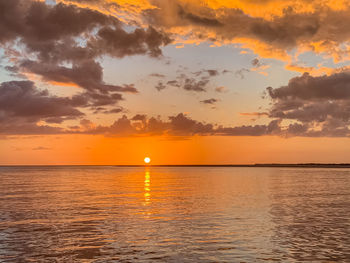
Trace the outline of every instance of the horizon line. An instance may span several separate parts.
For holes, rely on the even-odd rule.
[[[152,164],[92,164],[0,164],[0,167],[79,167],[83,166],[96,167],[278,167],[282,168],[295,167],[305,168],[309,167],[320,168],[325,167],[325,168],[329,167],[340,168],[350,168],[350,163],[314,163],[266,163],[244,164]]]

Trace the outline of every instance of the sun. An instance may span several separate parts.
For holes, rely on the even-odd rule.
[[[152,161],[151,160],[149,157],[145,157],[144,160],[145,163],[148,164]]]

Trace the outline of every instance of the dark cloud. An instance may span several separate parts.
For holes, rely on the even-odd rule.
[[[268,74],[262,71],[270,66],[260,61],[260,60],[256,58],[251,61],[251,66],[253,67],[247,68],[242,68],[238,70],[235,71],[235,76],[240,78],[243,79],[245,78],[246,74],[250,72],[257,71],[260,73],[264,74]]]
[[[251,63],[253,67],[258,68],[264,65],[265,64],[261,63],[259,59],[256,58],[252,60]]]
[[[147,119],[147,116],[145,115],[138,114],[134,116],[131,120],[138,121],[143,121]]]
[[[250,70],[245,68],[241,68],[243,69],[240,69],[236,71],[235,72],[235,76],[240,78],[243,79],[245,78],[245,74],[250,72]]]
[[[178,74],[175,79],[165,80],[165,76],[160,74],[154,73],[149,76],[160,77],[164,79],[164,80],[157,83],[155,87],[159,92],[169,86],[174,87],[181,88],[187,91],[202,92],[206,92],[211,80],[211,79],[221,74],[220,70],[214,69],[204,69],[194,72],[188,72],[187,68],[180,67],[177,71]],[[224,72],[221,73],[224,74]]]
[[[20,52],[11,60],[14,64],[5,68],[20,77],[27,73],[38,75],[44,81],[54,84],[73,85],[81,87],[83,91],[74,97],[74,101],[80,101],[85,107],[89,106],[94,107],[105,105],[114,105],[124,97],[119,93],[138,93],[133,84],[125,85],[106,84],[103,79],[103,68],[95,59],[104,54],[120,57],[137,54],[148,54],[152,56],[161,56],[160,48],[156,47],[157,43],[163,42],[156,37],[161,36],[167,38],[151,28],[145,30],[139,29],[129,32],[124,31],[122,23],[117,19],[87,8],[82,8],[72,5],[59,4],[55,5],[48,5],[42,2],[33,1],[15,0],[11,2],[0,0],[0,9],[5,14],[0,17],[0,42],[8,46],[11,42],[14,49],[23,49],[30,54],[30,59],[24,59]],[[113,37],[109,37],[107,33],[108,29],[113,30]],[[58,118],[53,118],[47,121],[63,121]],[[110,44],[110,50],[106,46]]]
[[[198,135],[201,136],[250,136],[277,135],[281,134],[280,121],[278,120],[271,121],[269,125],[242,126],[234,127],[224,127],[215,125],[210,123],[206,123],[194,120],[181,113],[170,117],[166,121],[153,117],[149,118],[145,115],[138,114],[130,119],[125,115],[115,121],[112,125],[108,126],[97,125],[86,119],[82,119],[79,126],[71,126],[65,129],[48,126],[49,125],[40,126],[35,123],[28,123],[18,122],[6,123],[0,127],[0,134],[9,135],[48,134],[99,134],[109,136],[133,136],[146,135],[153,136],[157,135],[180,136],[185,136],[185,137]]]
[[[175,80],[170,80],[165,83],[167,84],[165,84],[161,81],[157,83],[158,84],[154,87],[159,91],[160,91],[164,89],[168,86],[177,87],[177,88],[181,88],[187,91],[201,92],[205,92],[210,80],[208,76],[205,76],[198,79],[188,76],[184,74],[180,74]]]
[[[118,28],[104,27],[98,31],[97,36],[88,44],[95,49],[101,50],[101,54],[103,52],[116,57],[121,57],[133,55],[138,54],[147,54],[153,57],[159,57],[162,53],[160,47],[168,44],[172,41],[166,34],[159,32],[152,27],[150,27],[146,30],[137,28],[132,32],[126,32],[123,28]]]
[[[227,128],[219,128],[217,131],[223,135],[236,136],[254,136],[275,135],[281,135],[281,133],[280,120],[273,120],[267,125],[259,125],[249,126],[251,125],[245,126],[247,125],[237,127]]]
[[[119,108],[115,108],[108,110],[103,111],[103,113],[108,114],[115,114],[123,112],[124,109],[120,107]]]
[[[306,73],[299,77],[292,78],[287,85],[277,88],[268,87],[267,92],[272,101],[272,105],[269,111],[269,117],[273,118],[277,118],[294,122],[288,126],[289,134],[293,135],[316,136],[346,136],[350,135],[348,128],[350,124],[350,73],[346,71],[327,76],[313,77]]]
[[[284,118],[280,117],[274,119],[267,124],[257,125],[247,125],[231,127],[226,127],[220,126],[210,123],[206,123],[194,120],[181,113],[177,115],[171,116],[166,121],[153,117],[149,118],[145,115],[138,114],[130,119],[125,115],[115,121],[112,125],[108,126],[96,125],[89,120],[84,119],[80,121],[80,126],[71,126],[67,128],[59,128],[47,125],[37,125],[36,122],[28,122],[18,121],[12,118],[10,122],[2,122],[0,129],[0,134],[7,135],[18,135],[59,134],[99,134],[107,136],[136,136],[145,135],[154,136],[158,135],[175,136],[229,136],[268,136],[270,135],[288,137],[293,136],[316,137],[323,137],[327,136],[338,137],[345,137],[349,136],[350,132],[348,128],[349,123],[340,119],[328,118],[321,122],[321,129],[311,121],[298,121],[287,125],[283,125]],[[272,117],[269,112],[269,117]]]
[[[180,87],[181,86],[180,81],[176,80],[170,80],[172,81],[168,81],[167,84],[168,85],[176,87]]]
[[[13,81],[9,82],[4,82],[0,84],[0,133],[5,134],[46,134],[65,133],[70,131],[63,127],[49,126],[53,124],[61,124],[67,120],[76,120],[86,115],[80,109],[89,108],[94,109],[96,113],[113,114],[122,112],[123,108],[119,107],[109,108],[105,108],[100,106],[109,106],[114,104],[118,101],[122,99],[120,93],[108,93],[104,94],[100,93],[83,92],[69,97],[60,97],[52,95],[46,90],[40,90],[30,81]]]
[[[86,61],[75,64],[70,67],[59,66],[55,64],[47,64],[27,60],[21,63],[20,67],[22,72],[33,73],[42,77],[43,80],[49,82],[73,84],[82,88],[85,91],[74,97],[77,100],[85,101],[87,106],[94,107],[108,105],[114,105],[124,99],[120,93],[138,93],[137,89],[131,84],[122,86],[106,84],[103,80],[103,70],[99,63],[92,60],[90,61]]]
[[[222,26],[222,23],[216,19],[214,18],[207,17],[194,14],[185,10],[181,5],[178,5],[178,14],[179,18],[187,20],[190,22],[201,26],[214,27]]]
[[[148,76],[152,77],[161,78],[165,78],[165,75],[157,73],[153,73]]]
[[[211,76],[218,76],[220,74],[218,70],[214,70],[210,69],[211,70],[206,70],[207,73]]]
[[[151,27],[146,29],[138,28],[124,30],[124,24],[114,17],[106,15],[90,9],[61,3],[49,5],[43,2],[20,0],[9,1],[5,0],[0,0],[0,44],[11,48],[11,53],[15,57],[11,59],[12,65],[7,65],[7,69],[13,74],[17,73],[17,77],[23,77],[23,73],[30,73],[40,76],[44,81],[71,84],[81,87],[85,90],[85,99],[91,100],[93,105],[106,105],[109,100],[112,105],[123,98],[118,92],[125,92],[136,93],[137,91],[133,85],[121,85],[106,84],[103,80],[103,67],[95,60],[103,55],[121,58],[125,56],[138,55],[148,55],[152,57],[162,56],[161,47],[170,43],[168,35]],[[24,59],[22,53],[15,51],[24,49],[31,59]]]
[[[91,109],[92,109],[94,114],[101,114],[99,113],[108,114],[115,114],[120,113],[125,111],[125,109],[124,108],[119,106],[111,108],[110,107],[100,106],[92,106]]]
[[[87,8],[80,8],[74,5],[68,5],[60,3],[56,5],[48,5],[42,2],[18,0],[9,1],[5,0],[0,0],[0,9],[3,13],[0,19],[0,42],[6,42],[18,39],[31,51],[38,52],[41,58],[51,59],[55,58],[60,59],[68,59],[68,55],[74,55],[70,51],[75,51],[77,56],[86,57],[89,52],[93,55],[102,54],[107,54],[118,57],[139,54],[148,54],[152,56],[157,56],[161,55],[160,47],[171,42],[167,35],[152,28],[145,29],[137,28],[133,32],[128,32],[123,29],[123,24],[117,19]],[[85,48],[72,37],[78,37],[83,36],[87,41]],[[68,53],[65,55],[67,46],[69,46]],[[65,53],[61,48],[65,47]],[[97,29],[97,33],[92,32]]]
[[[205,92],[206,90],[206,86],[208,85],[209,81],[210,80],[206,79],[196,80],[192,78],[187,78],[184,80],[183,89],[189,91],[201,92]]]
[[[279,88],[275,89],[271,88],[272,87],[267,88],[269,96],[273,99],[282,99],[284,100],[288,98],[294,99],[311,100],[333,100],[350,99],[350,71],[338,73],[328,76],[324,75],[319,77],[314,77],[306,73],[299,77],[292,78],[289,82],[287,86],[283,86]]]
[[[210,78],[216,74],[215,70],[211,75],[211,70],[203,70],[198,72],[196,72],[192,74],[196,77],[188,76],[189,75],[183,73],[178,76],[176,80],[170,81],[166,84],[174,86],[179,87],[187,91],[201,92],[205,92],[207,87],[210,82]],[[208,74],[204,76],[200,76],[203,72],[207,72]]]
[[[253,117],[257,116],[256,117],[266,116],[270,115],[266,112],[249,112],[247,113],[243,112],[241,113],[240,114],[240,115],[245,116],[255,116]]]
[[[33,73],[38,75],[42,77],[46,81],[53,81],[61,83],[72,83],[89,91],[98,91],[102,93],[115,92],[124,92],[137,93],[137,91],[133,85],[126,85],[122,86],[112,85],[105,84],[103,80],[103,70],[99,63],[92,60],[82,62],[78,64],[75,64],[70,68],[62,66],[41,63],[27,60],[21,63],[21,67],[23,71]]]
[[[174,116],[170,116],[168,121],[164,121],[152,117],[152,118],[147,119],[147,117],[142,115],[142,118],[136,118],[137,120],[142,119],[143,123],[143,126],[136,125],[133,119],[129,119],[125,116],[119,119],[110,126],[106,127],[99,126],[92,130],[86,130],[85,133],[90,133],[95,134],[97,133],[116,136],[120,135],[124,136],[129,135],[140,135],[144,134],[153,135],[187,136],[193,136],[197,135],[204,136],[214,135],[225,136],[252,136],[275,135],[281,135],[280,120],[275,120],[266,125],[227,127],[217,126],[209,123],[205,123],[194,120],[181,113]]]
[[[23,118],[30,122],[36,122],[41,119],[46,119],[52,123],[56,119],[58,123],[62,122],[62,118],[71,119],[83,116],[83,113],[76,109],[76,106],[85,106],[78,101],[72,98],[51,96],[47,90],[39,90],[35,87],[33,82],[27,81],[12,81],[10,82],[4,82],[0,84],[0,110],[1,114],[0,121],[1,123],[9,121],[10,119]]]
[[[50,134],[78,132],[65,128],[63,124],[66,120],[77,119],[85,115],[86,109],[92,110],[93,113],[114,114],[120,113],[123,109],[117,105],[123,98],[122,93],[138,93],[133,84],[119,85],[105,83],[103,79],[103,68],[96,60],[105,55],[119,58],[134,55],[148,55],[152,57],[162,56],[161,47],[171,42],[168,35],[151,27],[145,29],[134,26],[124,30],[124,24],[114,17],[106,15],[90,9],[62,3],[49,5],[43,2],[28,0],[0,0],[0,44],[11,65],[5,67],[13,77],[26,78],[27,74],[39,76],[41,80],[56,85],[73,85],[81,88],[78,94],[71,97],[60,97],[51,95],[47,90],[38,90],[32,81],[15,81],[2,83],[0,87],[0,134]],[[85,124],[82,129],[88,129]]]
[[[213,98],[210,99],[202,100],[201,103],[206,104],[211,104],[211,105],[216,103],[217,101],[218,103],[218,100]]]
[[[181,113],[176,116],[173,116],[169,117],[170,121],[171,133],[175,134],[176,135],[186,135],[184,136],[191,135],[208,134],[212,134],[213,132],[213,125],[211,124],[207,124],[193,120],[184,115],[184,114]]]
[[[197,76],[197,77],[204,74],[205,72],[208,76],[209,77],[214,77],[220,75],[220,72],[218,70],[214,69],[203,69],[199,71],[193,73],[193,75]],[[223,70],[223,75],[224,73],[227,70]]]
[[[160,91],[166,88],[166,85],[164,83],[160,82],[159,81],[155,87],[158,91]]]

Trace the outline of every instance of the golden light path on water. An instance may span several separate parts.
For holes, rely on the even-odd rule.
[[[144,191],[144,196],[145,200],[144,204],[147,205],[150,203],[151,191],[151,179],[150,172],[147,167],[145,171],[144,189],[145,193]]]

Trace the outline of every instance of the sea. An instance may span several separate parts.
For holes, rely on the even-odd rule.
[[[10,167],[0,167],[0,262],[231,262],[350,262],[350,169],[339,168],[267,167],[151,167],[85,166],[16,166]]]

